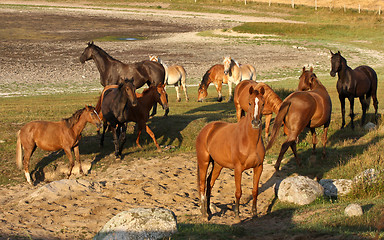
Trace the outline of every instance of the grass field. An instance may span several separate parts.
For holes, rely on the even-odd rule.
[[[359,13],[352,11],[345,13],[340,9],[331,12],[327,9],[319,9],[316,13],[310,8],[300,6],[292,10],[288,4],[271,7],[267,4],[251,3],[246,8],[260,8],[260,15],[265,15],[284,12],[289,14],[289,19],[308,22],[304,25],[277,23],[273,24],[257,23],[248,23],[233,29],[240,32],[276,34],[283,39],[288,39],[314,45],[327,47],[330,43],[339,45],[343,49],[363,49],[358,53],[364,58],[371,59],[369,55],[372,51],[382,54],[384,49],[383,17],[367,13]],[[291,173],[321,178],[345,178],[350,179],[367,168],[384,169],[384,124],[382,120],[384,98],[382,81],[384,74],[384,64],[376,61],[373,65],[379,76],[379,117],[377,129],[369,132],[358,126],[353,132],[349,127],[340,130],[341,118],[339,101],[335,87],[336,79],[329,76],[327,66],[315,70],[323,84],[328,88],[333,104],[332,120],[328,134],[327,159],[321,160],[319,151],[315,165],[308,161],[312,148],[310,135],[302,133],[298,146],[299,154],[303,161],[303,168],[292,168]],[[323,198],[308,206],[300,207],[279,203],[275,204],[271,214],[280,217],[291,214],[299,223],[290,231],[295,232],[313,231],[344,236],[352,236],[373,237],[377,232],[376,227],[380,222],[380,217],[384,209],[384,182],[380,181],[372,186],[356,186],[353,193],[344,198],[334,199]],[[82,103],[95,104],[98,93],[78,94],[74,93],[36,96],[0,98],[0,134],[1,138],[0,149],[1,168],[0,184],[16,184],[24,181],[24,177],[14,164],[15,134],[24,123],[37,119],[56,120],[73,115],[74,110],[84,107]],[[197,87],[190,87],[190,102],[176,102],[174,88],[168,88],[171,112],[169,118],[163,118],[161,109],[156,117],[149,121],[150,128],[155,132],[160,145],[176,146],[164,154],[194,153],[194,141],[200,129],[207,123],[214,120],[235,122],[235,111],[233,103],[217,103],[215,90],[210,86],[208,100],[203,103],[196,103]],[[170,8],[183,10],[204,11],[207,3],[210,9],[222,9],[228,5],[238,13],[244,14],[244,6],[236,5],[232,2],[204,1],[172,1]],[[89,125],[83,133],[83,140],[80,147],[82,158],[93,159],[98,153],[98,139],[95,135],[95,128]],[[151,139],[147,136],[142,141],[144,149],[138,152],[134,145],[133,136],[130,133],[123,153],[128,153],[133,157],[156,157],[155,147]],[[213,231],[213,238],[231,238],[230,236],[241,236],[245,233],[229,228],[220,228],[219,232],[228,232],[225,236],[215,234],[214,226],[203,227],[196,225],[196,232],[190,233],[198,238],[203,231]],[[363,216],[347,220],[342,213],[345,206],[353,202],[360,203],[366,209]],[[284,98],[287,91],[293,91],[296,86],[292,84],[287,86],[287,82],[274,82],[269,84]],[[281,144],[285,138],[281,135],[264,160],[274,162],[279,152]],[[49,153],[38,150],[34,155],[31,168],[38,168],[37,160],[45,156],[49,162]],[[292,154],[288,150],[282,167],[295,166]],[[355,100],[356,123],[361,117],[361,108],[359,102]],[[178,237],[182,239],[192,229],[184,224]],[[294,82],[297,78],[294,73],[298,69],[289,69],[293,73],[288,77]],[[368,120],[374,119],[372,105],[368,113]],[[111,149],[102,149],[103,155],[109,155]],[[115,1],[107,1],[111,5],[124,3]],[[109,160],[104,161],[96,163],[107,165]],[[61,156],[59,160],[66,161],[66,156]],[[254,44],[251,39],[248,44]],[[317,130],[321,135],[322,129]],[[347,114],[349,105],[347,101]],[[322,146],[319,142],[318,149]],[[215,10],[221,12],[225,10]]]

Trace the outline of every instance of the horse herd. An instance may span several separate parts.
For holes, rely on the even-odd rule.
[[[201,130],[196,139],[198,187],[203,221],[207,220],[211,214],[210,207],[210,197],[212,188],[222,169],[227,168],[234,169],[236,190],[235,195],[235,218],[239,221],[239,204],[242,193],[241,188],[241,175],[244,170],[253,168],[254,177],[252,194],[253,198],[252,213],[256,216],[256,211],[259,180],[262,172],[265,153],[274,143],[281,125],[288,139],[282,144],[274,169],[278,172],[281,161],[289,146],[293,152],[298,165],[302,164],[297,154],[296,144],[299,135],[307,126],[312,134],[313,154],[317,143],[315,128],[324,127],[322,140],[323,146],[322,156],[324,157],[327,140],[327,133],[331,119],[332,105],[330,97],[325,87],[318,79],[312,68],[308,70],[304,67],[299,80],[298,89],[283,100],[265,83],[256,82],[256,71],[252,65],[241,65],[230,57],[225,57],[223,63],[212,66],[204,75],[198,89],[198,101],[202,101],[206,98],[208,85],[214,82],[218,95],[218,101],[222,101],[221,87],[224,82],[229,85],[229,99],[233,100],[236,110],[237,123],[231,123],[216,121],[209,123]],[[159,152],[161,150],[152,131],[146,124],[150,116],[149,111],[153,108],[152,115],[156,114],[157,103],[163,107],[167,116],[169,110],[165,84],[175,85],[177,94],[177,101],[181,100],[179,88],[183,88],[186,101],[189,101],[186,85],[186,70],[180,65],[166,66],[158,56],[150,56],[150,60],[127,64],[115,59],[93,43],[89,43],[80,57],[80,63],[93,59],[100,74],[100,83],[104,88],[95,108],[89,105],[75,112],[71,117],[58,122],[34,121],[26,124],[17,132],[16,162],[19,168],[23,168],[28,183],[33,184],[28,168],[30,158],[37,147],[49,151],[64,150],[69,160],[69,178],[74,164],[72,150],[82,172],[79,151],[79,142],[82,130],[88,122],[96,125],[99,129],[104,126],[99,145],[103,145],[105,131],[109,128],[112,132],[116,159],[120,159],[126,136],[126,123],[132,121],[137,123],[138,134],[135,142],[140,147],[139,141],[140,135],[143,130],[150,134]],[[358,97],[362,106],[362,125],[372,97],[376,115],[378,110],[377,91],[377,76],[375,71],[367,66],[360,66],[352,70],[339,52],[335,53],[331,52],[331,76],[338,74],[337,88],[341,105],[342,117],[342,129],[345,125],[345,98],[349,98],[351,125],[352,129],[354,116],[353,110],[354,98]],[[265,114],[265,139],[269,142],[265,149],[262,137],[262,129],[261,118]],[[272,113],[276,115],[270,139],[269,132]],[[140,94],[134,91],[145,84],[149,87]],[[232,97],[232,83],[237,86]],[[208,175],[209,164],[212,164],[212,169]]]

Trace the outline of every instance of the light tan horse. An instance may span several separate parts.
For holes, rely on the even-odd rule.
[[[282,145],[278,158],[275,164],[275,170],[278,171],[283,156],[289,147],[292,149],[298,165],[301,165],[301,162],[297,155],[296,144],[299,134],[307,127],[309,128],[312,134],[313,154],[315,153],[316,145],[317,144],[315,127],[316,128],[324,125],[323,141],[323,150],[322,154],[325,158],[325,149],[327,141],[327,133],[331,118],[332,105],[330,97],[326,89],[317,78],[311,67],[309,71],[304,68],[299,80],[298,91],[292,93],[283,101],[275,120],[270,141],[267,146],[267,150],[272,146],[276,138],[278,132],[283,122],[288,130],[287,139]]]
[[[253,168],[253,189],[252,193],[253,199],[252,212],[254,216],[257,214],[256,208],[257,204],[258,188],[259,181],[263,168],[263,162],[265,154],[265,150],[262,138],[261,120],[264,102],[263,96],[264,92],[263,87],[259,91],[249,87],[249,91],[245,93],[248,97],[248,102],[249,108],[246,116],[236,123],[230,123],[218,121],[212,122],[206,125],[200,132],[196,140],[196,148],[198,168],[198,188],[201,206],[202,220],[206,221],[211,214],[210,207],[210,197],[212,188],[223,167],[227,168],[234,169],[236,191],[235,196],[236,200],[234,209],[236,221],[240,221],[239,214],[239,204],[242,193],[241,186],[241,176],[243,171],[247,169]],[[212,170],[207,178],[208,167],[212,163]]]
[[[16,163],[19,168],[24,167],[24,172],[28,183],[32,185],[31,177],[29,171],[29,161],[37,146],[38,148],[48,151],[57,151],[63,149],[65,152],[69,160],[69,169],[68,178],[70,177],[74,164],[72,155],[72,151],[74,152],[76,160],[80,163],[80,172],[83,173],[81,166],[79,150],[79,143],[82,131],[88,122],[94,124],[99,127],[101,125],[101,121],[94,107],[90,106],[86,106],[86,107],[75,112],[72,117],[57,122],[45,121],[33,121],[26,124],[17,132]],[[23,149],[24,151],[24,158],[23,155]]]
[[[281,105],[282,101],[280,97],[273,91],[271,87],[264,83],[259,83],[252,80],[244,80],[239,83],[235,89],[234,96],[234,104],[235,104],[237,120],[240,121],[241,117],[245,115],[245,113],[248,109],[249,105],[247,96],[244,93],[248,92],[251,87],[260,91],[262,87],[265,91],[264,95],[265,102],[263,110],[263,114],[265,117],[265,139],[268,140],[269,136],[269,131],[271,119],[273,113],[277,114]]]
[[[241,65],[235,60],[229,56],[227,56],[223,58],[224,71],[224,74],[228,76],[228,85],[230,93],[230,101],[232,98],[232,84],[236,85],[240,83],[240,81],[245,80],[255,80],[256,82],[256,71],[255,67],[249,64],[241,64]]]
[[[158,56],[150,55],[149,58],[151,61],[158,62],[162,64],[165,70],[165,84],[168,85],[174,85],[177,95],[177,101],[179,102],[181,101],[180,92],[180,86],[182,87],[184,92],[186,101],[189,101],[186,84],[186,72],[183,66],[179,65],[172,65],[168,67]]]

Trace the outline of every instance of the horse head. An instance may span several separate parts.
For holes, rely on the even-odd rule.
[[[315,73],[313,73],[313,67],[310,68],[310,70],[306,70],[306,69],[304,66],[303,69],[301,76],[299,78],[298,90],[301,91],[313,90],[315,84],[317,81],[317,77]]]
[[[335,77],[337,72],[339,72],[341,69],[342,63],[342,59],[346,60],[341,56],[340,51],[336,52],[338,53],[333,53],[330,49],[331,57],[331,68],[330,75],[333,77]]]
[[[93,40],[92,42],[88,42],[88,45],[83,52],[80,57],[80,61],[81,63],[85,63],[85,61],[87,61],[91,59],[92,59],[92,57],[93,47],[95,46]]]
[[[168,100],[168,96],[165,90],[165,84],[160,84],[157,86],[157,90],[158,96],[157,102],[162,106],[166,113],[166,116],[169,111]]]
[[[88,113],[87,116],[87,122],[94,124],[99,130],[102,126],[102,121],[98,114],[96,110],[93,106],[85,106],[85,112]]]
[[[134,85],[133,84],[133,79],[125,79],[125,80],[121,85],[120,83],[119,87],[125,94],[130,102],[132,106],[137,106],[137,98],[135,92],[136,89]]]
[[[261,119],[262,117],[262,113],[264,105],[264,98],[263,96],[265,92],[264,88],[262,87],[258,90],[250,86],[249,91],[249,108],[247,112],[251,117],[252,118],[251,123],[253,128],[258,129],[261,127],[262,123]]]
[[[200,83],[198,90],[198,102],[202,102],[207,96],[208,94],[207,89],[205,85],[205,84]]]
[[[224,72],[225,75],[229,75],[227,74],[229,73],[231,68],[232,58],[229,56],[227,56],[223,58]]]

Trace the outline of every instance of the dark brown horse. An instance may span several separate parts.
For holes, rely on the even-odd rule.
[[[315,128],[322,126],[324,126],[324,131],[322,140],[323,144],[323,157],[325,157],[325,148],[327,141],[327,133],[331,118],[332,105],[330,97],[326,89],[317,78],[313,71],[313,67],[309,71],[304,68],[299,80],[298,91],[291,94],[283,101],[276,117],[271,136],[270,142],[268,143],[267,150],[272,146],[277,136],[278,131],[283,123],[287,129],[287,140],[283,143],[277,160],[275,164],[276,171],[278,171],[283,157],[289,146],[292,150],[299,166],[301,162],[297,155],[296,146],[299,134],[303,131],[305,127],[309,128],[312,134],[313,155],[315,152],[317,142]]]
[[[113,85],[118,85],[126,79],[133,79],[133,84],[137,89],[141,87],[145,84],[149,86],[156,86],[164,83],[165,75],[165,69],[160,63],[147,60],[139,62],[131,63],[127,64],[115,59],[108,54],[104,50],[97,46],[93,43],[88,43],[88,45],[85,49],[80,57],[80,62],[83,63],[86,61],[93,59],[99,71],[100,75],[100,82],[102,86]],[[151,115],[156,115],[156,105],[154,105],[153,111]]]
[[[136,93],[137,101],[137,106],[132,106],[128,105],[124,110],[124,113],[127,117],[125,122],[136,122],[138,126],[138,134],[136,140],[137,146],[141,148],[139,141],[140,135],[143,130],[147,132],[153,140],[158,150],[161,151],[159,144],[157,142],[154,134],[151,130],[146,123],[149,118],[149,112],[152,106],[155,102],[159,103],[163,108],[166,112],[168,109],[167,94],[164,88],[166,86],[163,84],[156,86],[152,86],[141,93]],[[99,145],[103,145],[104,137],[107,126],[107,121],[104,121],[104,128]],[[104,103],[101,96],[99,102],[102,102],[102,107]]]
[[[251,80],[244,80],[239,83],[235,89],[234,96],[234,104],[235,104],[237,120],[240,121],[241,117],[244,116],[249,107],[247,94],[243,94],[249,91],[249,88],[253,87],[255,89],[260,90],[262,87],[265,91],[264,95],[265,102],[263,110],[263,114],[265,117],[265,139],[267,140],[269,136],[269,130],[271,118],[273,113],[277,114],[279,110],[280,106],[282,102],[281,98],[273,91],[271,87],[264,83],[259,83],[255,81]]]
[[[342,118],[342,124],[341,128],[345,127],[345,98],[348,98],[350,103],[350,110],[351,126],[353,130],[355,124],[353,123],[354,115],[354,98],[359,98],[362,108],[363,113],[362,115],[361,124],[363,125],[365,121],[366,112],[369,108],[371,96],[373,100],[373,105],[375,109],[375,117],[377,114],[378,108],[377,91],[377,87],[378,81],[376,72],[372,68],[368,66],[363,65],[358,67],[353,70],[348,66],[345,58],[341,56],[340,51],[334,54],[331,50],[331,67],[330,76],[335,77],[338,72],[337,90],[339,95],[339,99],[341,104]]]
[[[86,107],[75,112],[72,117],[57,122],[45,121],[36,121],[30,122],[23,126],[17,133],[16,162],[19,168],[24,168],[24,172],[28,183],[32,184],[31,177],[29,171],[29,165],[30,159],[37,147],[47,151],[57,151],[63,148],[69,160],[69,169],[68,178],[70,177],[74,164],[72,155],[72,151],[74,152],[76,159],[79,163],[80,167],[80,172],[83,173],[80,160],[79,147],[79,143],[82,131],[88,122],[98,126],[101,125],[101,121],[94,107],[90,106],[86,106]],[[24,158],[23,155],[23,149],[24,151]]]
[[[106,129],[106,125],[108,123],[113,135],[113,140],[115,147],[115,155],[117,160],[121,160],[121,155],[122,149],[126,139],[126,122],[128,122],[130,117],[127,108],[137,106],[137,98],[135,92],[135,88],[131,80],[127,80],[115,87],[106,86],[107,90],[103,91],[101,95],[100,99],[96,107],[97,111],[101,111],[104,123],[104,127],[102,140]]]
[[[256,90],[251,87],[247,93],[243,93],[248,96],[249,109],[247,111],[247,115],[237,123],[230,123],[217,121],[207,124],[200,132],[196,140],[196,147],[198,168],[198,189],[200,198],[202,218],[205,221],[211,213],[210,208],[210,197],[212,188],[223,167],[227,168],[234,169],[236,190],[235,195],[236,200],[234,209],[236,220],[239,221],[239,204],[242,193],[241,186],[241,176],[243,171],[247,169],[253,168],[253,192],[252,190],[253,200],[252,210],[254,217],[257,213],[256,208],[258,192],[258,184],[263,168],[263,162],[265,154],[265,150],[261,135],[262,130],[261,120],[264,102],[263,94],[265,89]],[[207,173],[210,162],[214,166],[207,179]]]
[[[221,91],[222,87],[222,84],[228,84],[228,75],[224,75],[224,65],[222,64],[219,64],[212,66],[204,75],[198,89],[198,101],[201,102],[206,98],[208,94],[207,90],[210,83],[214,83],[215,86],[218,93],[218,99],[217,99],[220,103],[222,100],[222,95]],[[231,96],[233,92],[230,92],[229,96]]]

